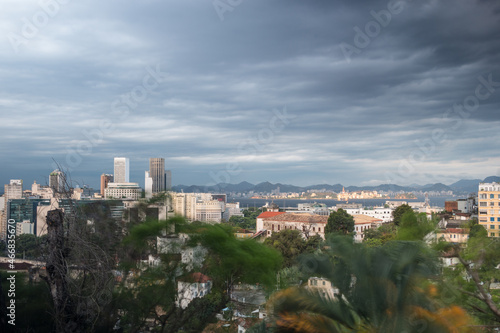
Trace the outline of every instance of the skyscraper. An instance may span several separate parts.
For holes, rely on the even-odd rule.
[[[114,160],[114,182],[117,183],[129,183],[129,159],[124,157],[115,157]]]
[[[165,191],[166,187],[165,172],[165,162],[164,158],[150,158],[149,163],[149,175],[152,179],[152,193],[157,193]]]
[[[167,191],[171,190],[172,186],[172,178],[171,170],[166,170],[165,173],[165,177],[166,189]]]
[[[53,189],[55,193],[59,193],[64,191],[65,183],[65,176],[63,172],[57,169],[50,173],[49,180],[49,187]]]
[[[113,175],[109,174],[104,174],[104,172],[101,176],[100,191],[102,197],[104,197],[105,193],[105,189],[106,189],[109,183],[113,182]]]

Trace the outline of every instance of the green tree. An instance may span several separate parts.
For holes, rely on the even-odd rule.
[[[438,273],[437,260],[431,251],[418,242],[408,242],[394,241],[380,247],[370,248],[361,243],[354,243],[351,237],[335,237],[328,240],[325,255],[312,257],[308,261],[314,261],[314,275],[328,278],[338,290],[338,294],[332,298],[312,289],[304,288],[290,288],[274,295],[269,304],[276,319],[276,325],[279,332],[430,332],[465,332],[462,327],[470,322],[464,310],[456,306],[445,307],[433,296],[435,286],[428,281]]]
[[[344,210],[340,207],[338,210],[331,213],[328,219],[327,224],[325,228],[325,234],[329,234],[332,233],[340,235],[344,235],[353,234],[354,230],[354,218]]]
[[[370,244],[370,246],[377,246],[382,245],[390,241],[395,239],[396,235],[396,226],[392,223],[385,223],[376,229],[369,228],[363,231],[364,235],[363,242],[366,244]]]
[[[403,214],[400,220],[399,226],[397,230],[396,239],[401,240],[416,241],[420,241],[424,240],[424,237],[436,229],[437,223],[438,221],[434,219],[428,219],[426,213],[416,214],[412,211],[408,211]]]
[[[487,234],[482,226],[474,225],[475,232],[471,234],[465,248],[455,244],[449,244],[441,248],[448,253],[454,254],[459,260],[460,264],[450,267],[445,267],[443,271],[444,278],[443,288],[447,293],[447,299],[451,302],[462,304],[467,310],[471,314],[479,320],[484,325],[500,325],[500,292],[496,289],[492,288],[493,284],[500,282],[500,271],[498,268],[500,264],[500,240],[487,237]]]
[[[274,233],[269,237],[265,239],[264,244],[270,246],[270,247],[279,251],[283,258],[283,267],[290,267],[294,265],[298,256],[305,253],[313,253],[320,245],[322,240],[320,236],[316,235],[307,239],[307,240],[303,238],[302,233],[298,230],[287,229],[279,232]]]
[[[399,206],[392,212],[393,222],[396,226],[399,226],[402,216],[407,212],[414,212],[412,208],[407,204],[404,204]]]

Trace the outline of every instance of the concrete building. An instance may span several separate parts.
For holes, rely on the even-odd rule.
[[[114,180],[114,178],[112,174],[104,174],[104,172],[101,176],[100,181],[100,193],[103,198],[105,195],[105,190],[108,186],[108,184],[113,182]]]
[[[9,184],[4,185],[4,196],[6,201],[10,200],[11,199],[21,199],[23,196],[23,181],[19,179],[11,179]]]
[[[171,190],[172,186],[172,174],[171,170],[166,170],[165,173],[165,186],[167,191]]]
[[[478,214],[479,224],[484,226],[483,227],[487,230],[490,237],[500,237],[500,183],[493,182],[495,183],[480,183],[478,190]]]
[[[124,157],[115,157],[114,160],[114,182],[119,183],[129,183],[130,181],[129,176],[130,172],[129,163],[129,159]]]
[[[171,192],[172,200],[172,207],[175,215],[182,216],[191,221],[197,221],[215,223],[220,223],[222,219],[222,215],[225,210],[225,202],[214,198],[214,196],[218,196],[210,193],[177,193]]]
[[[142,192],[142,188],[140,187],[138,183],[119,183],[115,182],[108,184],[108,188],[105,189],[105,199],[109,199],[132,200],[138,200],[141,196]]]
[[[244,216],[244,215],[241,211],[239,202],[235,202],[237,203],[225,203],[225,210],[223,213],[223,218],[225,221],[229,221],[229,219],[233,216]]]
[[[149,171],[145,171],[145,197],[149,199],[150,198],[153,196],[153,180],[151,176]]]
[[[366,208],[344,209],[347,213],[354,216],[355,215],[365,215],[373,218],[382,220],[385,224],[385,222],[390,222],[393,220],[392,213],[394,209],[392,208],[378,207],[374,207],[372,208]]]
[[[305,213],[282,213],[263,219],[263,224],[262,229],[267,231],[266,237],[270,237],[274,232],[278,232],[284,230],[297,230],[301,231],[304,237],[308,237],[318,235],[324,239],[325,237],[324,230],[328,220],[328,216]]]
[[[65,174],[61,171],[57,169],[50,173],[49,178],[49,186],[53,191],[55,193],[61,193],[65,191],[65,187],[66,183]]]
[[[339,293],[339,289],[333,286],[332,282],[326,278],[316,277],[310,277],[308,280],[307,288],[312,291],[318,292],[322,298],[333,300]]]
[[[184,277],[178,279],[177,287],[178,287],[177,295],[177,299],[176,303],[179,308],[185,309],[192,300],[196,298],[200,298],[205,296],[211,291],[212,285],[212,279],[205,275],[201,273],[197,272]]]
[[[381,226],[384,222],[382,219],[378,219],[367,215],[363,215],[355,214],[353,216],[355,224],[355,237],[354,237],[356,242],[362,242],[364,239],[364,231],[368,229],[376,229]]]
[[[152,179],[152,194],[162,192],[166,190],[165,163],[164,158],[149,158],[149,175]]]

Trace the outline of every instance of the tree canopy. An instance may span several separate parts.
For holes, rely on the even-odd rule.
[[[331,213],[328,219],[327,224],[325,228],[325,234],[329,234],[331,233],[335,234],[344,235],[352,234],[354,231],[354,218],[344,210],[340,207],[338,210]]]
[[[290,267],[294,265],[298,256],[305,253],[312,253],[318,248],[322,241],[321,237],[317,235],[310,237],[306,240],[302,235],[302,233],[298,230],[287,229],[274,233],[269,237],[265,239],[264,244],[279,251],[283,258],[283,267]]]
[[[399,226],[402,216],[407,212],[414,212],[412,208],[407,204],[404,204],[399,206],[392,212],[393,222],[396,226]]]

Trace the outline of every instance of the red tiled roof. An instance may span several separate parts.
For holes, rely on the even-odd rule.
[[[183,278],[179,279],[179,280],[187,282],[195,283],[196,282],[201,283],[205,283],[212,280],[211,278],[199,272],[197,272],[190,274]]]
[[[265,211],[267,212],[263,212],[256,218],[267,218],[276,216],[281,214],[285,214],[285,212],[271,212]]]

